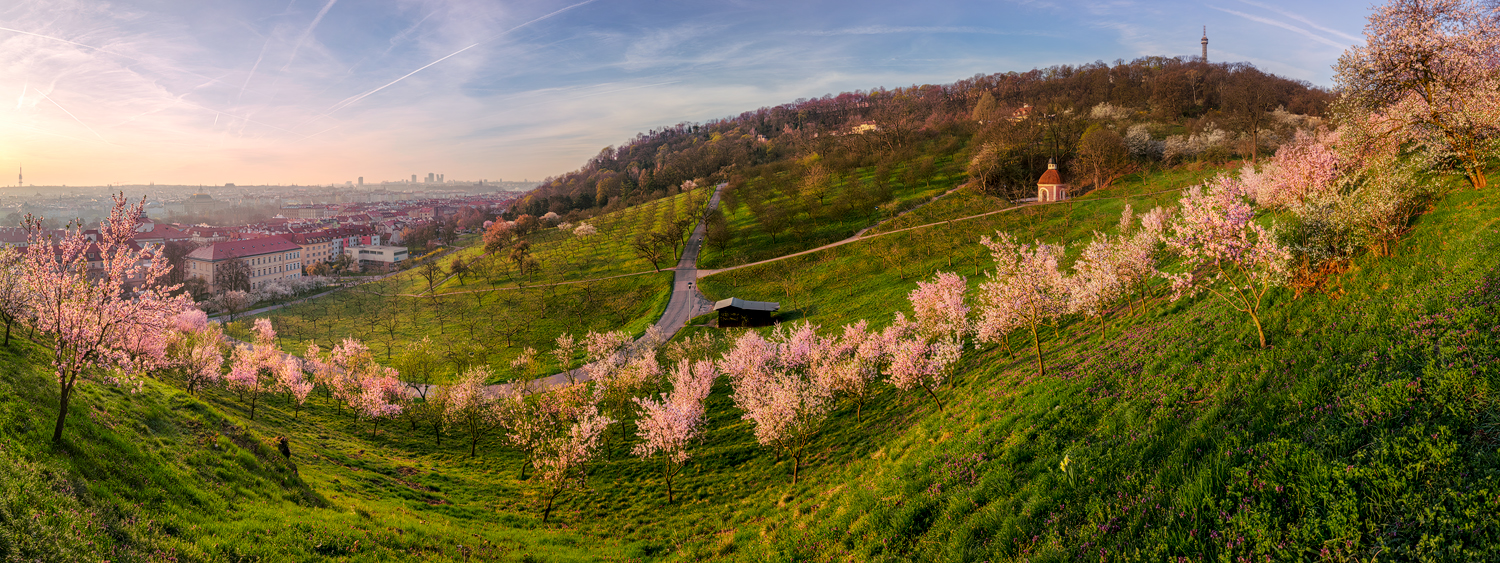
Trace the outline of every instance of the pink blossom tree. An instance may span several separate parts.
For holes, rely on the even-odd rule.
[[[1063,251],[1063,247],[1038,242],[1033,245],[1018,244],[1009,233],[997,233],[996,238],[982,237],[980,242],[988,247],[996,263],[995,270],[986,273],[989,279],[979,287],[981,305],[978,326],[978,338],[991,342],[1000,340],[1013,331],[1024,328],[1031,333],[1039,375],[1045,375],[1045,365],[1038,331],[1041,326],[1066,314],[1071,291],[1057,265]]]
[[[583,408],[566,432],[546,442],[535,460],[541,481],[550,489],[542,521],[546,522],[558,496],[566,490],[585,487],[587,475],[586,466],[596,455],[601,436],[612,420],[598,412],[592,404]]]
[[[1271,289],[1285,284],[1289,276],[1290,253],[1276,242],[1274,233],[1254,223],[1254,211],[1249,204],[1244,184],[1230,175],[1220,175],[1209,181],[1206,190],[1201,186],[1193,186],[1180,200],[1181,208],[1165,239],[1168,248],[1182,256],[1186,272],[1163,276],[1172,281],[1175,299],[1193,295],[1205,289],[1227,305],[1250,316],[1264,348],[1267,344],[1260,318],[1264,298]]]
[[[358,394],[353,397],[352,407],[360,417],[372,423],[372,437],[377,433],[379,421],[400,415],[408,398],[407,390],[398,377],[396,370],[378,365],[375,370],[362,374],[358,380]]]
[[[659,399],[634,398],[642,413],[638,425],[638,434],[642,440],[633,450],[634,454],[643,459],[659,458],[668,494],[669,503],[674,502],[672,480],[682,469],[691,455],[689,445],[703,435],[705,418],[704,401],[710,392],[717,373],[713,362],[705,360],[694,362],[682,359],[670,375],[673,387],[671,394],[662,393]]]
[[[108,218],[100,224],[98,241],[90,241],[81,227],[69,228],[58,238],[39,219],[28,216],[25,225],[28,243],[22,263],[22,282],[28,294],[27,305],[38,331],[50,335],[54,369],[59,391],[59,408],[52,441],[61,441],[72,393],[80,382],[97,381],[116,384],[136,382],[135,375],[165,366],[167,338],[175,314],[189,307],[188,296],[170,296],[178,287],[163,285],[172,266],[150,249],[138,247],[132,242],[137,218],[143,209],[144,200],[132,204],[122,195],[116,197]]]
[[[820,385],[855,402],[857,422],[862,423],[862,408],[872,391],[871,384],[878,378],[886,361],[886,350],[885,341],[880,333],[868,330],[868,321],[862,320],[845,326],[839,338],[826,348],[827,353],[821,358],[816,370],[817,377],[821,379]]]
[[[943,406],[934,389],[945,381],[951,367],[961,356],[966,336],[973,330],[966,301],[967,280],[957,274],[938,272],[932,282],[919,282],[917,288],[907,295],[915,313],[909,327],[903,325],[908,322],[901,315],[883,336],[890,336],[884,345],[890,356],[888,371],[891,383],[903,391],[922,388],[942,412]]]
[[[313,384],[306,376],[302,362],[292,356],[285,356],[277,370],[277,386],[286,393],[289,400],[294,406],[294,418],[300,414],[300,410],[304,405],[313,388]]]
[[[260,394],[275,387],[277,376],[277,371],[282,368],[284,362],[280,352],[275,345],[275,331],[268,319],[260,318],[255,321],[253,330],[255,343],[235,349],[233,363],[226,382],[241,395],[242,400],[248,395],[250,411],[250,419],[254,421]]]
[[[520,478],[525,480],[527,468],[533,465],[537,455],[547,444],[570,426],[586,408],[593,408],[593,395],[584,384],[574,384],[546,392],[529,395],[513,386],[496,399],[496,411],[506,443],[524,455]]]
[[[575,356],[578,350],[578,344],[570,333],[564,333],[555,339],[555,347],[552,353],[566,376],[570,384],[577,384],[576,375],[573,368],[575,367]]]
[[[5,333],[3,345],[9,345],[13,325],[28,315],[28,292],[24,283],[23,254],[12,247],[0,247],[0,321],[5,323]]]
[[[720,370],[730,377],[733,388],[732,398],[738,408],[744,411],[743,419],[753,421],[756,439],[761,445],[775,448],[792,458],[792,483],[796,483],[800,466],[810,442],[822,425],[832,405],[832,391],[827,378],[817,376],[813,367],[817,365],[818,355],[828,342],[816,336],[816,326],[800,323],[793,328],[783,325],[776,327],[769,340],[752,331],[744,333],[718,363]]]
[[[209,323],[204,312],[195,308],[180,312],[174,319],[175,329],[171,334],[168,349],[168,356],[171,362],[181,373],[188,393],[193,394],[201,386],[218,382],[222,375],[224,339],[221,326],[216,323]]]
[[[488,392],[486,382],[491,375],[487,367],[479,366],[470,369],[451,385],[447,389],[447,410],[445,418],[450,426],[462,427],[468,432],[470,439],[470,458],[476,457],[477,443],[482,436],[497,427],[501,421],[495,400]]]
[[[1336,80],[1343,95],[1338,107],[1344,115],[1379,114],[1386,116],[1384,134],[1419,145],[1434,162],[1452,161],[1476,190],[1486,187],[1486,167],[1500,149],[1500,68],[1495,62],[1500,55],[1500,23],[1491,7],[1478,0],[1394,0],[1376,9],[1367,22],[1365,45],[1349,47],[1338,62]]]

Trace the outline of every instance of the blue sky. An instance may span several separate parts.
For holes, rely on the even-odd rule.
[[[948,82],[977,74],[1158,55],[1196,55],[1202,25],[1208,25],[1211,60],[1247,61],[1272,72],[1326,86],[1332,83],[1331,67],[1345,47],[1361,40],[1368,2],[1206,1],[821,2],[816,0],[700,2],[609,0],[546,2],[367,0],[140,0],[134,1],[32,0],[0,4],[0,171],[24,165],[35,184],[174,183],[340,183],[361,176],[371,183],[436,172],[453,179],[537,179],[574,169],[600,149],[656,126],[728,116],[751,109],[840,91]]]

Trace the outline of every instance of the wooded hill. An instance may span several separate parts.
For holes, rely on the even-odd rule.
[[[1287,129],[1307,125],[1299,116],[1322,117],[1334,96],[1308,83],[1267,74],[1246,63],[1209,63],[1183,58],[1147,57],[1129,61],[1103,62],[976,76],[948,84],[849,92],[764,108],[705,123],[683,123],[642,133],[617,147],[607,147],[578,170],[547,179],[513,209],[515,214],[574,213],[571,220],[677,193],[684,181],[716,182],[760,174],[759,166],[796,161],[816,152],[826,170],[839,175],[859,167],[899,163],[932,151],[930,156],[971,164],[987,142],[993,144],[980,179],[997,195],[1019,197],[1055,156],[1064,172],[1092,167],[1078,158],[1080,142],[1091,127],[1111,130],[1128,144],[1135,161],[1226,160],[1236,155],[1253,156],[1287,140]]]

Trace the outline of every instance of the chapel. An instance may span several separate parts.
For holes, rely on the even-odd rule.
[[[1049,159],[1048,168],[1038,180],[1038,189],[1037,202],[1055,202],[1069,199],[1069,185],[1064,183],[1053,160]]]

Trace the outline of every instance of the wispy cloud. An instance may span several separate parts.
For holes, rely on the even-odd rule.
[[[1216,7],[1212,7],[1213,9],[1249,20],[1285,29],[1297,33],[1315,41],[1337,48],[1342,49],[1349,46],[1332,40],[1303,28],[1281,21],[1224,8]]]
[[[1276,13],[1292,19],[1318,30],[1344,39],[1352,43],[1361,43],[1365,41],[1364,37],[1359,37],[1352,35],[1327,27],[1318,24],[1303,16],[1266,3],[1250,0],[1238,0],[1243,3]]]

